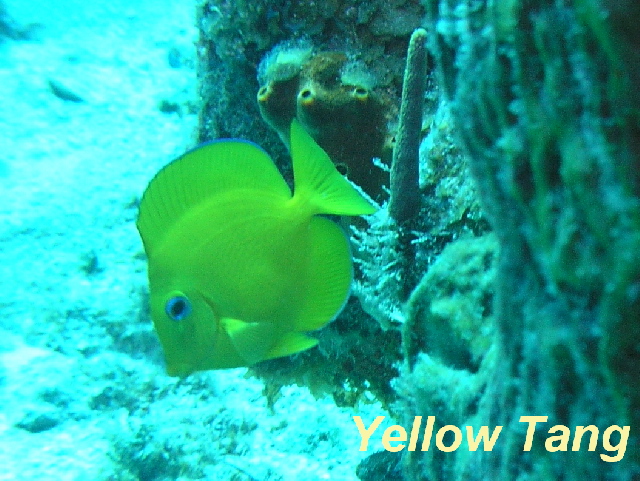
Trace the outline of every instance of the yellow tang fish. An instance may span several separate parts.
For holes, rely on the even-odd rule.
[[[141,201],[137,224],[148,259],[151,316],[163,347],[169,375],[184,376],[195,371],[248,366],[263,360],[285,356],[313,347],[318,341],[303,334],[324,326],[339,313],[348,297],[352,275],[352,265],[348,240],[338,224],[319,214],[352,215],[372,214],[376,209],[336,169],[327,155],[295,120],[291,127],[291,152],[294,174],[294,195],[269,157],[259,146],[240,140],[219,140],[204,145],[183,155],[162,169],[149,184]]]

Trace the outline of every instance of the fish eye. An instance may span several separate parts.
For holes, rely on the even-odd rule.
[[[176,321],[180,321],[187,317],[191,312],[191,304],[188,298],[182,295],[177,295],[170,298],[167,302],[165,306],[165,312],[172,320]]]

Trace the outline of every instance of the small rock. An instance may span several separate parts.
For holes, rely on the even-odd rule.
[[[173,100],[166,99],[162,99],[158,104],[158,109],[163,113],[169,114],[176,113],[180,114],[182,111],[181,107],[179,103]]]
[[[168,63],[171,68],[178,69],[183,66],[183,56],[181,51],[177,47],[173,46],[168,49],[167,55],[167,59]]]
[[[76,103],[85,102],[85,99],[69,87],[63,83],[58,80],[50,78],[48,80],[48,84],[50,89],[54,95],[63,100]]]
[[[403,479],[400,462],[401,458],[401,454],[384,451],[380,451],[372,454],[360,462],[356,469],[356,476],[362,481],[400,481]]]
[[[60,424],[60,420],[57,411],[51,410],[47,410],[43,411],[39,410],[31,410],[26,412],[22,420],[16,423],[16,427],[20,428],[32,433],[40,433],[51,429]]]

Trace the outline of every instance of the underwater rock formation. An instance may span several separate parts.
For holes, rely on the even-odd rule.
[[[497,340],[476,373],[426,355],[416,357],[398,383],[398,392],[404,399],[408,418],[440,407],[439,424],[505,426],[498,443],[492,452],[412,453],[406,459],[406,475],[413,480],[575,480],[582,479],[631,481],[640,478],[639,436],[640,416],[640,128],[640,33],[632,26],[640,20],[640,4],[629,2],[583,0],[567,4],[562,2],[426,0],[430,49],[435,59],[439,84],[450,104],[486,214],[498,240],[500,252],[496,271],[494,317]],[[581,450],[553,453],[543,444],[548,427],[596,425],[601,431],[595,451],[588,450],[583,439]],[[602,431],[610,425],[632,426],[626,455],[616,462],[602,462],[600,454],[609,454],[603,446]],[[527,424],[519,422],[520,416],[549,416],[530,451],[523,450]],[[444,368],[450,368],[449,399],[437,398],[433,382]]]
[[[238,137],[251,140],[266,148],[286,178],[290,179],[290,161],[285,145],[261,117],[256,96],[261,86],[258,80],[259,64],[276,45],[310,45],[313,52],[325,52],[309,64],[317,71],[307,79],[318,79],[320,59],[327,64],[323,72],[342,70],[348,80],[351,73],[339,67],[360,64],[374,82],[376,91],[389,97],[392,103],[399,103],[408,38],[424,17],[424,8],[418,0],[345,0],[325,2],[279,0],[275,2],[266,0],[248,1],[205,0],[198,3],[198,74],[202,105],[197,140],[201,142],[220,137]],[[391,401],[394,394],[388,382],[399,373],[396,366],[401,357],[399,329],[384,330],[377,321],[363,311],[356,298],[352,298],[341,315],[318,333],[320,347],[292,358],[261,363],[251,371],[266,380],[269,398],[276,398],[280,385],[294,382],[309,386],[314,394],[331,393],[340,405],[352,405],[368,391],[374,393],[385,404]],[[311,133],[319,128],[326,132],[349,128],[345,123],[335,123],[341,116],[330,108],[328,112],[305,116]],[[289,96],[281,115],[267,118],[273,126],[282,131],[285,121],[279,122],[273,118],[290,119],[294,107]],[[346,98],[369,101],[369,93],[352,88],[340,92]],[[274,76],[283,79],[292,73],[277,69],[260,80]],[[379,180],[368,191],[379,192]],[[346,142],[342,149],[354,149]],[[345,85],[357,86],[351,79]],[[356,144],[362,146],[362,139],[356,139]],[[296,85],[300,77],[293,74]],[[296,95],[301,92],[294,84]],[[385,129],[389,119],[384,117]],[[297,52],[304,55],[304,47]],[[366,139],[368,148],[372,139]]]
[[[280,43],[306,40],[316,52],[343,52],[352,60],[364,65],[380,90],[388,92],[394,102],[399,99],[407,40],[424,16],[424,8],[418,0],[373,0],[347,0],[324,2],[279,0],[274,2],[265,0],[248,1],[204,0],[198,4],[198,72],[202,105],[198,137],[200,142],[219,137],[233,137],[248,138],[263,146],[286,171],[287,158],[286,149],[260,118],[255,98],[260,86],[257,80],[258,66],[267,53]]]

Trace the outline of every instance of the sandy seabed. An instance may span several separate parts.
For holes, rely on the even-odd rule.
[[[335,407],[330,400],[314,400],[305,388],[287,387],[273,409],[268,409],[259,381],[245,378],[243,369],[198,374],[182,381],[165,376],[160,347],[143,307],[146,296],[146,266],[135,224],[139,197],[156,170],[191,146],[196,116],[186,110],[162,113],[159,104],[195,104],[193,4],[179,1],[97,2],[66,0],[41,4],[12,0],[4,4],[17,25],[31,26],[29,40],[1,39],[0,48],[0,464],[0,479],[75,480],[247,479],[258,480],[356,480],[355,467],[365,454],[358,451],[360,437],[350,416],[374,417],[381,412],[374,406],[363,407],[356,412]],[[70,100],[52,84],[83,100]]]

